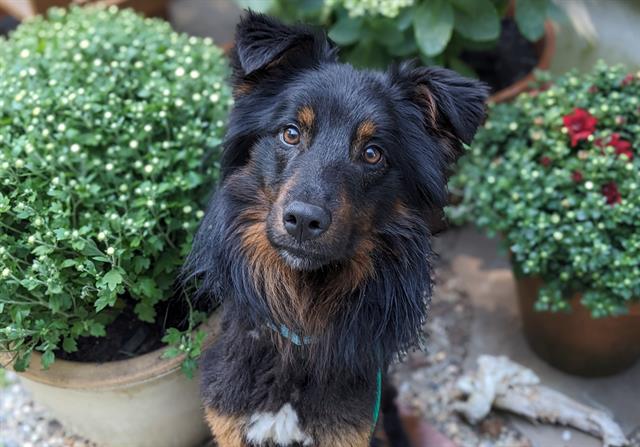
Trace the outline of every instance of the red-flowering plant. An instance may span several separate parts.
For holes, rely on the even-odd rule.
[[[627,311],[629,304],[640,299],[640,73],[630,73],[622,67],[608,67],[600,62],[592,73],[581,76],[571,73],[554,81],[548,90],[522,95],[513,103],[490,106],[489,118],[465,157],[461,160],[458,173],[451,180],[450,187],[464,196],[462,203],[448,211],[453,220],[468,220],[488,229],[490,233],[502,235],[511,253],[516,273],[541,276],[547,285],[541,290],[537,306],[539,310],[566,310],[569,306],[567,299],[573,291],[582,291],[584,305],[597,317],[619,314]]]

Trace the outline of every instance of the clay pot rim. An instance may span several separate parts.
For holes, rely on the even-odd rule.
[[[181,364],[184,359],[184,355],[164,360],[162,356],[169,347],[163,347],[148,353],[128,359],[101,363],[89,362],[78,362],[58,359],[46,370],[40,369],[41,354],[33,351],[30,366],[26,371],[17,373],[22,377],[43,384],[60,388],[79,390],[95,390],[104,391],[125,388],[129,388],[162,378],[179,370]],[[220,317],[221,313],[218,308],[200,328],[205,330],[207,334],[204,344],[205,348],[212,344],[220,330]],[[0,352],[0,361],[10,363],[11,357],[8,352]]]
[[[539,60],[534,70],[521,79],[507,87],[496,92],[489,97],[488,102],[493,103],[507,102],[513,99],[520,94],[528,90],[530,85],[535,79],[535,71],[539,70],[543,71],[549,69],[553,57],[555,53],[556,43],[556,33],[552,20],[547,20],[544,25],[545,31],[543,37],[535,43],[539,53]]]
[[[628,309],[628,313],[617,316],[609,316],[603,318],[631,317],[640,317],[640,299],[632,299],[627,303],[626,308]],[[544,279],[538,275],[517,275],[512,266],[512,273],[516,282],[518,282],[529,279],[541,284],[545,283]],[[582,306],[581,299],[583,292],[579,291],[575,291],[568,300],[574,305]],[[592,317],[593,320],[597,319]]]

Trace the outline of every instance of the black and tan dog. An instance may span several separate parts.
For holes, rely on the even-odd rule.
[[[202,395],[209,424],[219,446],[368,446],[379,408],[381,375],[395,356],[417,342],[431,291],[430,233],[425,220],[431,210],[444,206],[446,199],[446,172],[464,143],[469,143],[484,116],[485,86],[444,69],[397,66],[387,72],[361,71],[337,62],[336,50],[321,32],[302,26],[287,26],[263,15],[248,13],[239,24],[232,57],[235,106],[231,116],[222,159],[222,180],[198,232],[185,268],[188,277],[197,280],[200,294],[222,301],[222,334],[202,360]]]

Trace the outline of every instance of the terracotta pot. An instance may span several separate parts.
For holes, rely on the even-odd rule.
[[[541,279],[536,277],[516,278],[516,284],[525,335],[531,347],[537,354],[551,365],[568,373],[589,377],[610,375],[621,371],[633,365],[640,357],[640,303],[633,304],[628,315],[596,319],[592,318],[590,312],[580,303],[581,295],[577,293],[570,299],[573,311],[566,313],[536,312],[533,305],[537,299],[539,289],[543,283]]]
[[[189,379],[179,370],[183,358],[161,359],[166,347],[155,351],[127,360],[102,363],[87,363],[58,360],[47,370],[40,369],[40,355],[33,354],[30,368],[26,372],[18,373],[22,383],[32,394],[35,401],[44,406],[70,431],[91,440],[102,447],[168,447],[201,445],[210,434],[205,424],[198,391],[199,378]],[[206,344],[210,344],[219,331],[219,313],[215,312],[205,326],[208,336]]]
[[[513,84],[495,93],[489,97],[489,102],[499,103],[500,102],[508,102],[512,100],[521,93],[527,91],[531,82],[535,80],[534,72],[538,70],[548,70],[555,52],[555,48],[556,36],[554,27],[552,21],[546,21],[545,26],[545,36],[535,43],[535,49],[539,58],[538,63],[533,71],[523,78],[517,81]]]

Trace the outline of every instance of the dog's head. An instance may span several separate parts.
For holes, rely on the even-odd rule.
[[[394,309],[407,305],[401,295],[416,295],[408,301],[421,303],[429,283],[427,214],[446,204],[446,172],[464,144],[470,142],[484,115],[487,90],[482,84],[445,69],[400,65],[384,73],[359,69],[337,62],[336,50],[322,32],[303,26],[288,26],[263,15],[248,13],[239,24],[232,58],[235,105],[231,115],[222,161],[222,182],[198,234],[189,263],[192,274],[205,276],[203,287],[208,293],[221,285],[238,291],[248,308],[256,308],[256,300],[246,295],[266,296],[265,315],[315,332],[301,321],[310,314],[317,320],[315,330],[320,330],[317,314],[330,315],[353,293],[368,303],[357,308],[364,313],[371,304],[390,319]],[[287,318],[295,309],[302,315]]]
[[[263,198],[268,209],[265,216],[266,234],[273,248],[292,269],[313,270],[332,263],[345,262],[373,249],[376,231],[389,221],[413,212],[423,216],[446,202],[446,170],[459,151],[461,142],[469,143],[483,117],[486,90],[478,83],[441,68],[415,68],[405,65],[383,73],[357,70],[336,60],[336,51],[323,34],[305,27],[286,26],[265,16],[249,13],[239,26],[233,59],[236,106],[232,116],[223,165],[226,182],[240,170],[259,179],[260,189],[251,193]]]

